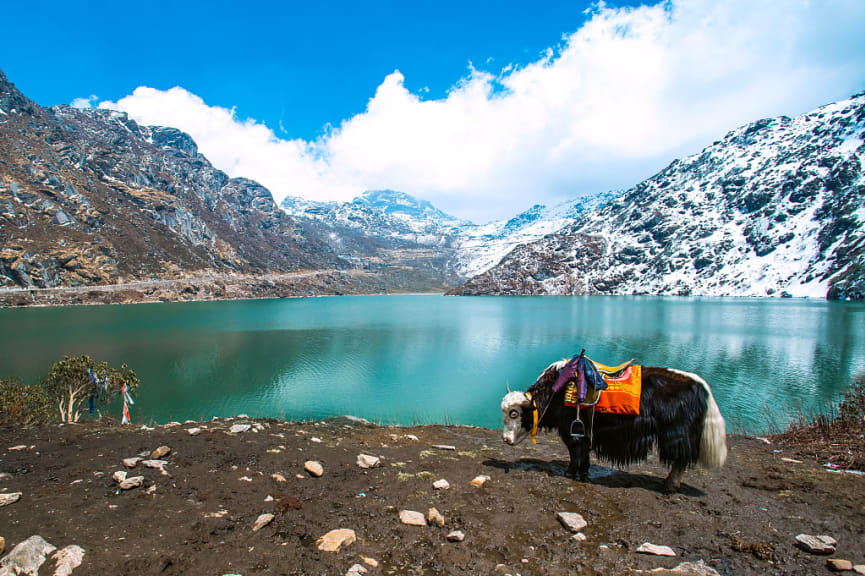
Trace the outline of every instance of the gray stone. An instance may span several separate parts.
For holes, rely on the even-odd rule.
[[[451,532],[446,536],[448,541],[453,542],[460,542],[464,541],[465,537],[464,533],[459,530],[455,530]]]
[[[56,547],[47,542],[40,535],[34,535],[15,546],[9,554],[0,560],[0,576],[15,576],[19,575],[36,576],[41,565],[45,562],[48,555],[55,551]]]
[[[648,554],[652,555],[673,557],[677,555],[670,547],[663,545],[657,545],[648,542],[641,544],[636,551],[638,553]]]
[[[721,576],[716,570],[705,564],[702,559],[697,562],[683,562],[673,568],[657,568],[650,570],[635,570],[634,574],[650,574],[656,576]]]
[[[361,564],[357,563],[350,567],[345,576],[360,576],[367,573],[368,569]]]
[[[120,471],[115,471],[112,476],[112,479],[116,482],[120,483],[127,479],[127,472],[122,470],[118,470]]]
[[[380,465],[380,458],[370,455],[364,454],[360,454],[357,458],[357,465],[362,468],[366,469],[373,468]]]
[[[187,433],[191,436],[195,436],[199,435],[202,431],[203,430],[199,427],[195,427],[187,429]]]
[[[837,546],[837,541],[832,537],[824,535],[814,536],[802,533],[796,536],[795,539],[798,546],[808,552],[813,554],[826,555],[834,553]]]
[[[861,575],[865,575],[865,565],[854,565],[853,568],[854,573]]]
[[[571,538],[572,540],[580,542],[584,541],[587,539],[585,535],[581,532],[576,532]]]
[[[559,521],[565,528],[574,533],[578,533],[587,526],[587,522],[580,514],[571,512],[557,512],[556,516]]]
[[[450,486],[449,482],[445,479],[440,479],[433,483],[433,485],[434,489],[439,490],[446,490],[450,488]]]
[[[406,510],[401,510],[399,513],[400,520],[403,524],[415,526],[427,526],[427,520],[421,512]]]
[[[141,463],[144,466],[153,469],[158,469],[163,475],[170,476],[170,474],[165,470],[165,466],[169,463],[166,460],[152,459],[149,460],[142,460]]]
[[[230,433],[237,434],[249,431],[251,429],[251,425],[247,424],[236,424],[231,426],[229,430]]]
[[[18,501],[21,497],[23,493],[21,492],[16,492],[14,493],[8,493],[0,494],[0,507],[12,504]]]
[[[269,513],[266,513],[259,516],[254,523],[252,528],[253,532],[256,532],[262,528],[266,526],[272,522],[275,516]]]
[[[81,565],[85,554],[85,550],[79,546],[75,545],[71,545],[65,547],[54,554],[52,558],[55,562],[55,568],[53,576],[70,576],[75,568]]]
[[[128,468],[134,468],[142,459],[142,457],[138,456],[134,457],[123,459],[122,463]]]
[[[445,445],[437,444],[439,445],[434,445],[431,447],[441,450],[451,451],[455,451],[456,447],[452,445]]]

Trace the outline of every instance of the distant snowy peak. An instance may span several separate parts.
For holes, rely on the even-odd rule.
[[[338,238],[348,230],[371,237],[383,238],[436,248],[448,262],[446,267],[465,279],[482,272],[497,264],[502,257],[518,245],[537,240],[570,224],[583,213],[596,208],[613,197],[612,193],[563,202],[551,207],[536,205],[511,219],[494,222],[480,226],[451,216],[434,207],[430,202],[418,199],[406,193],[388,190],[368,191],[349,202],[317,202],[289,196],[281,204],[282,208],[292,216],[312,219],[334,228],[333,237]]]
[[[801,296],[862,299],[865,291],[865,95],[861,94],[796,118],[765,119],[738,128],[697,154],[670,164],[667,168],[596,210],[589,211],[558,234],[518,247],[498,265],[454,292],[465,294],[541,294],[622,293],[762,296],[786,293]]]
[[[556,232],[571,224],[584,213],[598,208],[616,196],[613,192],[562,202],[551,207],[538,204],[508,220],[496,221],[483,226],[475,226],[465,227],[462,231],[459,245],[457,270],[464,276],[471,277],[481,273],[496,265],[503,257],[519,245],[529,243]]]

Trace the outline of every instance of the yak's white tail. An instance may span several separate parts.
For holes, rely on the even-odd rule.
[[[727,457],[726,434],[726,425],[708,384],[700,379],[705,388],[708,395],[707,402],[707,408],[704,420],[700,448],[699,463],[706,468],[717,468],[723,466]]]

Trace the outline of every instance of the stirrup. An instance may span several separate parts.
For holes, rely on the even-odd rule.
[[[585,425],[581,420],[577,418],[571,423],[570,428],[570,436],[575,439],[581,439],[586,436],[585,431]],[[577,426],[577,431],[574,430],[576,424]]]

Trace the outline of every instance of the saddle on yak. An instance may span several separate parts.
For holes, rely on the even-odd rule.
[[[633,364],[633,359],[616,366],[609,366],[593,361],[585,356],[585,349],[579,355],[573,357],[560,371],[553,388],[554,394],[565,387],[564,405],[589,409],[592,416],[595,412],[615,414],[638,415],[641,389],[641,366]],[[578,408],[575,420],[571,425],[571,435],[575,437],[585,437],[585,427],[580,418],[580,411]]]

